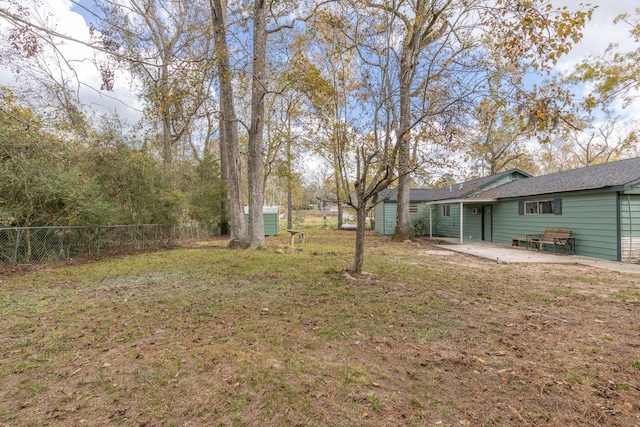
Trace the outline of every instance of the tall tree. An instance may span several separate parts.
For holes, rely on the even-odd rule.
[[[248,171],[249,205],[249,222],[248,233],[249,247],[254,249],[265,245],[263,209],[264,190],[263,185],[263,156],[264,146],[263,142],[264,124],[264,99],[266,95],[266,82],[265,77],[267,41],[266,14],[266,0],[255,0],[253,15],[253,49],[252,72],[251,119],[249,131],[247,167]]]
[[[305,94],[308,100],[309,112],[315,119],[316,130],[308,130],[314,137],[309,139],[313,150],[330,165],[333,171],[333,195],[324,201],[337,205],[337,227],[341,228],[343,221],[343,212],[347,196],[341,173],[342,165],[350,152],[350,145],[346,136],[352,116],[362,112],[357,106],[356,93],[362,85],[362,81],[357,74],[357,56],[355,46],[353,20],[351,9],[338,4],[333,7],[322,10],[314,21],[310,23],[303,50],[297,54],[292,72],[297,88]]]
[[[229,202],[229,215],[230,247],[247,247],[247,235],[245,227],[241,179],[241,171],[238,132],[238,122],[235,110],[233,75],[230,58],[230,52],[227,40],[226,1],[222,0],[209,0],[214,34],[214,50],[213,54],[219,82],[220,110],[220,140],[221,154],[224,150],[226,155],[223,160],[226,164],[226,170],[225,179]]]
[[[304,114],[301,107],[304,96],[289,84],[292,76],[285,70],[281,75],[280,83],[284,87],[273,96],[269,97],[268,113],[265,119],[266,137],[264,163],[265,167],[263,183],[266,191],[268,181],[274,177],[285,182],[287,213],[287,228],[293,228],[293,190],[297,180],[295,164],[300,157],[300,146],[297,142],[303,138],[303,128],[301,118]]]
[[[499,44],[491,48],[516,61],[521,61],[538,70],[545,69],[582,37],[580,31],[591,11],[570,13],[566,8],[556,10],[544,0],[523,2],[515,1],[419,0],[380,1],[363,0],[363,5],[379,15],[377,28],[384,27],[384,31],[393,32],[395,42],[389,46],[397,60],[389,64],[392,76],[394,107],[393,115],[395,136],[398,140],[398,209],[394,237],[404,239],[410,234],[408,215],[411,160],[410,153],[411,129],[424,120],[437,120],[438,116],[451,111],[450,107],[465,102],[478,87],[478,79],[469,79],[484,53],[483,34],[492,33],[496,35],[491,40]],[[435,93],[441,98],[435,104],[429,101],[436,101]]]
[[[634,155],[640,136],[640,129],[635,121],[624,120],[609,113],[601,121],[589,116],[584,116],[580,122],[575,124],[579,127],[565,127],[546,143],[542,147],[542,161],[547,173],[614,161]]]
[[[468,148],[470,157],[476,161],[476,167],[482,171],[481,175],[487,174],[492,175],[507,169],[515,167],[520,167],[530,162],[531,157],[523,136],[524,119],[518,112],[518,106],[516,97],[517,88],[522,85],[524,73],[519,63],[495,53],[487,55],[483,62],[487,71],[482,90],[481,98],[473,112],[474,127],[472,132],[468,133],[469,144]]]
[[[170,176],[174,155],[174,146],[188,134],[191,121],[205,101],[210,74],[206,67],[207,63],[201,61],[202,56],[210,50],[208,38],[203,30],[206,26],[201,18],[203,10],[200,2],[187,3],[168,0],[131,0],[125,3],[112,0],[98,0],[97,4],[102,13],[100,30],[95,42],[110,51],[119,59],[120,64],[127,67],[142,84],[141,95],[146,102],[145,114],[149,122],[158,125],[158,135],[151,140],[158,140],[166,176]],[[112,75],[103,65],[103,87],[110,87]]]

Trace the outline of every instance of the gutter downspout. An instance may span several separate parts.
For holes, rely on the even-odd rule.
[[[633,238],[633,221],[632,217],[631,206],[630,196],[628,193],[627,196],[628,205],[629,223],[630,238],[629,245],[629,252],[628,263],[631,263],[632,261]]]
[[[463,219],[463,207],[464,203],[462,202],[460,202],[460,224],[459,241],[460,245],[464,244],[463,243],[464,236]]]

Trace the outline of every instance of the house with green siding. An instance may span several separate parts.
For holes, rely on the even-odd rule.
[[[462,237],[481,235],[483,240],[501,244],[512,244],[514,237],[522,237],[528,234],[542,234],[545,229],[555,227],[570,229],[575,240],[575,254],[609,260],[628,262],[637,262],[640,258],[640,158],[633,158],[513,181],[497,187],[477,192],[465,198],[451,202],[462,208]],[[451,236],[460,237],[460,228],[457,233],[451,232]]]
[[[375,205],[374,210],[374,229],[376,234],[381,235],[393,235],[395,229],[397,206],[397,189],[389,189],[384,191],[379,194],[380,202]],[[435,199],[436,190],[430,189],[411,189],[409,213],[410,221],[419,216],[426,216],[427,209],[431,209],[429,203]]]
[[[445,201],[463,199],[477,192],[490,189],[518,179],[531,177],[530,175],[517,169],[516,169],[485,177],[479,178],[462,183],[458,183],[439,189],[410,189],[410,222],[420,217],[430,220],[433,235],[448,236],[459,236],[459,207],[455,204],[448,203]],[[380,193],[377,203],[374,208],[375,233],[379,235],[393,235],[395,230],[397,206],[397,189],[389,189]],[[481,235],[473,235],[469,238],[483,239]]]

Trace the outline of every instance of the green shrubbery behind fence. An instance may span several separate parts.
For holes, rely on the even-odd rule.
[[[142,224],[134,225],[48,227],[24,227],[0,228],[0,270],[15,269],[20,266],[29,265],[40,265],[75,259],[170,247],[184,241],[210,238],[219,234],[218,230],[210,225],[203,223],[177,225]]]

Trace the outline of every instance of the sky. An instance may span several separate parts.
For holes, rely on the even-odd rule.
[[[127,76],[123,74],[117,77],[113,93],[100,92],[100,78],[95,67],[88,60],[94,56],[89,49],[68,41],[61,49],[64,54],[76,61],[78,77],[84,84],[80,89],[82,100],[94,109],[105,111],[117,111],[120,116],[133,123],[141,117],[141,104],[136,98],[131,88],[131,83]],[[570,54],[561,58],[555,69],[560,72],[569,70],[586,56],[603,52],[610,43],[618,43],[622,51],[630,50],[635,47],[626,27],[622,25],[614,26],[613,21],[618,14],[626,12],[633,13],[637,0],[599,0],[590,3],[593,5],[600,4],[594,13],[591,21],[587,23],[582,41],[574,47]],[[45,0],[44,5],[49,8],[57,20],[59,30],[72,37],[87,40],[89,35],[88,24],[91,15],[68,0]],[[583,3],[578,0],[551,0],[555,7],[567,5],[571,11]],[[624,115],[640,117],[640,102],[637,102],[624,111]],[[0,85],[10,85],[10,74],[0,66]],[[79,3],[89,8],[94,1],[88,0],[78,0]],[[0,19],[0,28],[6,27],[6,23]]]
[[[81,84],[73,87],[79,91],[81,100],[90,110],[102,113],[111,113],[116,112],[131,125],[135,124],[141,117],[142,105],[133,92],[129,75],[124,73],[117,76],[113,92],[99,90],[102,82],[100,75],[92,61],[94,57],[94,53],[90,48],[71,41],[65,41],[59,47],[60,51],[68,61],[72,64]],[[77,40],[89,41],[89,22],[90,15],[69,0],[44,0],[38,14],[44,16],[50,11],[52,18],[51,23],[57,31]],[[11,74],[4,67],[0,66],[0,85],[10,86],[12,81]],[[81,0],[80,4],[93,4],[93,1]],[[0,18],[0,28],[4,28],[7,24]],[[77,12],[82,10],[83,14]]]
[[[628,28],[621,24],[617,25],[613,24],[615,17],[623,13],[633,14],[636,7],[640,7],[640,3],[636,4],[638,0],[600,0],[589,4],[600,5],[595,9],[591,21],[587,22],[586,26],[583,32],[584,36],[581,42],[574,47],[569,55],[561,59],[557,66],[559,70],[564,71],[568,70],[586,56],[603,52],[610,43],[617,43],[623,51],[634,49],[634,44],[628,32]],[[570,10],[578,8],[581,3],[590,3],[587,1],[583,2],[576,0],[557,0],[552,3],[558,7],[566,5]]]
[[[594,5],[599,5],[594,11],[591,21],[587,22],[583,32],[584,36],[580,43],[574,46],[570,54],[560,59],[556,67],[557,72],[566,72],[570,70],[583,59],[591,55],[601,54],[610,44],[614,43],[618,45],[621,52],[626,52],[638,48],[629,33],[629,26],[622,23],[614,26],[613,21],[619,15],[625,13],[634,15],[635,8],[640,7],[640,0],[600,0],[589,3]],[[621,108],[617,111],[624,117],[640,118],[640,99],[623,110]],[[561,0],[552,3],[557,6],[567,5],[571,10],[580,6],[581,1],[575,0]]]

